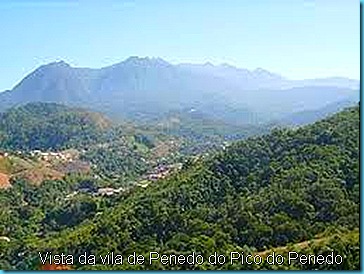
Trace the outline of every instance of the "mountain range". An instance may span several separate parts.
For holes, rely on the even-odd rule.
[[[114,117],[121,117],[139,121],[146,121],[163,116],[174,111],[187,111],[196,110],[213,119],[220,119],[233,124],[254,124],[283,119],[288,116],[307,111],[317,111],[330,105],[341,105],[345,102],[349,105],[359,102],[359,81],[336,77],[319,79],[299,80],[290,80],[279,75],[260,68],[254,70],[240,69],[227,64],[215,65],[208,63],[200,65],[192,64],[183,64],[173,65],[159,58],[148,58],[130,57],[124,61],[111,66],[97,69],[73,67],[62,61],[41,66],[21,80],[13,89],[0,93],[0,110],[2,111],[16,105],[32,102],[52,102],[84,107],[103,112]]]

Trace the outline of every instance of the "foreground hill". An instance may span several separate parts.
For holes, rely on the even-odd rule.
[[[312,253],[332,251],[343,256],[345,261],[342,265],[318,267],[325,269],[358,269],[359,245],[357,233],[349,232],[359,228],[359,107],[355,107],[311,125],[294,130],[277,130],[268,135],[239,142],[210,158],[186,164],[181,172],[146,188],[136,190],[118,204],[106,210],[89,220],[84,221],[72,229],[68,228],[47,237],[28,236],[4,245],[5,255],[2,263],[10,268],[27,269],[40,267],[37,251],[80,255],[86,251],[90,254],[103,255],[110,252],[126,255],[136,252],[147,257],[150,251],[168,254],[189,254],[193,251],[207,256],[215,252],[228,255],[230,251],[263,252],[268,249],[306,241],[324,234],[326,238],[335,233],[343,233],[348,236],[340,236],[328,241],[315,242],[316,246],[312,251],[306,248],[304,252]],[[168,266],[157,262],[153,265],[133,266],[124,265],[72,266],[84,269],[172,269],[246,269],[248,265],[196,266]],[[42,230],[42,219],[39,215],[33,222],[35,231]],[[296,264],[285,268],[295,269],[304,267]],[[317,269],[318,265],[311,265],[304,268]],[[72,219],[72,211],[66,218]]]

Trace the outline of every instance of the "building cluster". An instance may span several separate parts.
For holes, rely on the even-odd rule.
[[[99,188],[94,194],[94,195],[99,196],[111,196],[117,194],[118,194],[124,191],[124,189],[122,187],[118,188],[117,189],[108,187],[109,188]]]
[[[150,181],[156,181],[164,178],[172,172],[172,171],[179,170],[182,168],[182,164],[178,163],[177,164],[171,165],[159,165],[150,173],[146,175],[146,179]]]
[[[93,189],[89,188],[82,188],[69,194],[64,198],[67,200],[68,200],[80,193],[85,193],[90,194],[94,196],[111,196],[122,193],[125,189],[121,187],[119,188],[115,188],[108,187],[104,188]]]
[[[43,152],[39,150],[34,150],[30,152],[30,155],[33,157],[37,157],[42,160],[45,161],[59,160],[64,161],[71,162],[73,161],[73,157],[71,153],[59,152]]]

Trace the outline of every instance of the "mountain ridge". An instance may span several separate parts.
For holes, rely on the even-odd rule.
[[[334,76],[313,78],[301,79],[297,80],[289,79],[279,74],[265,69],[260,67],[254,69],[250,69],[238,67],[227,63],[215,64],[208,62],[202,64],[200,63],[180,63],[174,64],[170,63],[159,57],[145,57],[131,56],[126,59],[117,63],[97,68],[78,66],[74,66],[63,60],[55,61],[41,65],[36,68],[28,73],[27,76],[32,74],[40,69],[55,67],[62,68],[66,68],[78,70],[91,70],[89,71],[105,70],[117,67],[122,65],[133,64],[145,65],[156,64],[162,64],[166,66],[175,67],[198,67],[196,68],[206,67],[218,69],[223,68],[247,73],[252,74],[264,74],[283,79],[284,80],[300,83],[308,81],[320,85],[330,80],[339,82],[341,81],[345,82],[346,81],[350,82],[350,88],[355,88],[354,85],[358,85],[357,88],[359,87],[360,81],[356,79],[346,77],[338,76]],[[13,90],[16,86],[20,84],[21,80],[19,83],[15,85],[12,89],[0,91],[0,93]],[[25,79],[26,77],[22,78]],[[342,83],[339,84],[343,85]]]
[[[215,65],[208,63],[201,65],[181,64],[173,65],[160,58],[139,57],[133,56],[116,64],[98,69],[92,68],[74,67],[63,61],[54,62],[40,66],[25,77],[11,90],[0,93],[0,112],[14,106],[34,102],[51,102],[89,108],[112,116],[116,116],[139,121],[144,119],[149,120],[169,112],[184,109],[195,108],[202,112],[213,114],[218,113],[222,119],[230,123],[253,124],[269,119],[271,116],[275,118],[285,116],[293,112],[310,109],[312,102],[317,102],[318,108],[338,100],[353,98],[358,101],[359,95],[358,89],[352,89],[359,84],[354,80],[339,77],[319,79],[294,81],[286,79],[282,76],[260,68],[253,70],[241,69],[227,64]],[[303,105],[301,109],[296,109],[298,95]],[[308,91],[303,94],[298,91],[305,87]],[[274,105],[280,105],[284,102],[282,106],[278,108]],[[326,91],[332,88],[332,92]]]

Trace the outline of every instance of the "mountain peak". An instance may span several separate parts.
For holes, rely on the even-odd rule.
[[[265,73],[266,74],[271,74],[271,72],[269,72],[269,71],[259,67],[257,68],[256,68],[253,72],[261,74]]]
[[[206,62],[206,64],[205,62],[203,66],[208,67],[214,67],[214,65],[210,62]]]
[[[64,62],[66,61],[60,60],[62,61],[58,61],[52,62],[41,66],[36,70],[53,69],[71,68],[71,67],[68,63]]]
[[[143,58],[136,56],[131,56],[124,61],[122,62],[125,63],[134,63],[142,61],[144,59],[149,59],[148,57],[144,58]]]
[[[170,65],[170,64],[161,58],[140,57],[136,56],[131,56],[124,61],[119,64],[124,64],[141,65]]]
[[[227,69],[236,69],[238,68],[234,66],[227,63],[224,63],[220,64],[220,67]]]
[[[259,67],[252,71],[252,73],[257,76],[255,77],[259,77],[276,78],[283,79],[283,77],[281,75],[273,73],[269,71]]]
[[[47,65],[45,66],[49,66],[64,67],[70,67],[70,65],[64,61],[62,60],[58,61],[57,61],[50,63]]]

